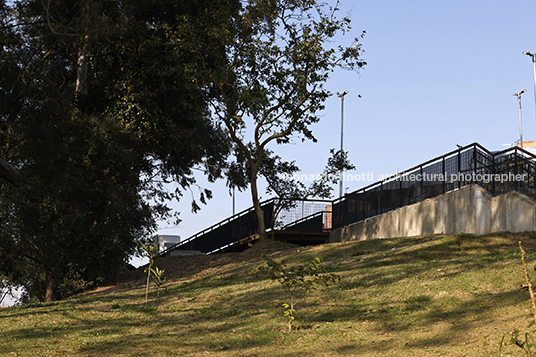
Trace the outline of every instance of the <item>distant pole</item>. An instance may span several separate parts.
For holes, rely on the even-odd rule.
[[[526,89],[524,89],[518,93],[513,94],[513,96],[515,96],[518,98],[519,110],[520,131],[520,146],[523,150],[523,140],[522,121],[521,102],[521,95],[526,92]]]
[[[340,147],[341,155],[343,154],[343,150],[344,124],[343,126],[344,118],[344,96],[349,93],[348,92],[347,90],[342,93],[338,93],[338,97],[341,98],[341,142]],[[341,168],[340,176],[340,180],[339,197],[342,197],[343,187],[343,171]]]
[[[522,53],[531,57],[533,62],[534,83],[534,88],[535,104],[536,102],[536,54],[534,54],[528,51],[526,51]],[[536,111],[535,112],[536,114]]]

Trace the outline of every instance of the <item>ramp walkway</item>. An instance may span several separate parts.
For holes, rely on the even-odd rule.
[[[529,152],[518,147],[514,147],[498,152],[491,152],[476,142],[433,159],[407,170],[348,194],[333,202],[333,230],[338,229],[360,221],[383,214],[408,205],[423,201],[466,186],[472,184],[477,184],[495,196],[512,191],[516,191],[536,199],[536,156]]]
[[[473,184],[477,184],[494,196],[513,191],[520,192],[536,200],[536,156],[529,152],[518,147],[514,147],[498,152],[492,152],[477,143],[472,143],[385,179],[350,193],[334,201],[322,200],[305,200],[285,201],[284,210],[280,200],[272,199],[262,203],[267,230],[275,239],[300,244],[315,244],[329,242],[330,232],[395,210]],[[252,207],[205,229],[161,253],[161,256],[180,255],[174,250],[197,251],[209,254],[237,249],[244,249],[256,239],[257,218]]]

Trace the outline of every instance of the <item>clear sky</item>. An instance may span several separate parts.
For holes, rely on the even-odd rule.
[[[493,151],[504,149],[502,145],[512,143],[519,139],[518,103],[514,93],[527,89],[522,98],[523,130],[525,140],[536,140],[536,126],[533,64],[530,57],[522,54],[523,51],[536,52],[536,0],[501,1],[497,0],[414,0],[410,1],[390,0],[371,0],[355,1],[341,0],[341,15],[351,11],[353,33],[337,39],[340,44],[348,45],[365,29],[367,33],[363,41],[364,59],[369,63],[359,74],[341,71],[333,74],[328,86],[332,93],[350,91],[345,100],[344,149],[349,151],[349,157],[357,169],[350,174],[369,173],[373,181],[377,181],[380,174],[392,174],[409,168],[455,149],[457,144],[463,145],[478,142]],[[340,148],[340,99],[335,95],[327,100],[322,122],[313,127],[318,143],[297,143],[286,147],[270,147],[285,158],[296,160],[305,174],[316,174],[323,170],[331,148]],[[163,222],[159,234],[179,234],[184,239],[232,214],[232,200],[223,181],[212,186],[200,180],[201,184],[213,190],[214,198],[195,215],[189,213],[189,193],[174,207],[181,212],[183,221],[179,227],[169,227]],[[238,212],[251,206],[251,199],[248,191],[237,194],[236,203]],[[373,182],[347,182],[348,193]]]

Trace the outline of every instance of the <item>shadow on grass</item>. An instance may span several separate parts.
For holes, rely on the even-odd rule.
[[[213,274],[207,269],[190,281],[173,283],[156,300],[161,308],[146,308],[141,305],[143,290],[119,290],[107,295],[95,294],[60,303],[42,304],[25,308],[15,308],[0,314],[0,320],[25,318],[28,314],[43,315],[44,320],[54,318],[55,314],[65,319],[64,323],[54,326],[36,321],[36,326],[13,327],[0,333],[0,341],[37,340],[44,341],[62,338],[66,335],[82,337],[83,341],[75,348],[80,354],[91,355],[122,354],[127,345],[143,355],[143,351],[196,353],[226,351],[231,355],[235,352],[279,344],[297,339],[301,335],[284,333],[281,328],[286,322],[282,314],[281,305],[287,298],[277,283],[261,283],[262,277],[253,273],[262,262],[254,258],[239,264],[217,267]],[[493,316],[494,309],[499,306],[515,306],[528,300],[527,293],[514,289],[494,294],[472,295],[468,290],[464,298],[457,300],[451,295],[442,296],[416,291],[409,292],[408,296],[390,301],[385,297],[381,302],[369,296],[359,297],[372,290],[390,289],[406,280],[416,284],[424,281],[451,280],[462,274],[508,260],[520,259],[513,251],[516,243],[503,237],[481,237],[480,241],[471,236],[463,236],[459,239],[431,237],[382,241],[368,241],[339,246],[328,245],[321,250],[313,249],[284,258],[290,263],[309,260],[317,255],[323,256],[331,271],[350,277],[339,286],[315,292],[298,305],[298,321],[322,325],[328,322],[350,322],[355,325],[374,320],[378,335],[369,341],[347,342],[324,346],[328,349],[342,355],[350,351],[364,355],[367,351],[386,352],[395,347],[397,342],[383,336],[383,332],[404,331],[415,327],[408,321],[418,321],[419,328],[432,329],[439,321],[447,323],[436,336],[419,338],[407,342],[408,348],[431,347],[445,347],[455,343],[460,335]],[[10,343],[0,346],[0,354],[8,354]],[[313,335],[321,332],[310,328],[306,333]],[[527,250],[535,246],[535,241],[526,245]]]

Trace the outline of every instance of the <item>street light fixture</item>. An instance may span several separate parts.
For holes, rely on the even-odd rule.
[[[534,54],[528,51],[526,51],[522,53],[529,56],[532,58],[533,64],[534,70],[533,68],[534,76],[534,86],[535,104],[536,102],[536,54]]]
[[[341,143],[340,147],[341,155],[343,154],[343,136],[344,130],[343,132],[344,125],[343,127],[344,117],[344,96],[349,93],[346,89],[343,93],[337,93],[338,97],[341,98]],[[342,197],[343,187],[343,171],[341,168],[340,177],[339,197]]]
[[[526,92],[526,89],[524,89],[518,93],[513,94],[514,97],[515,95],[518,99],[519,107],[519,112],[520,130],[520,146],[523,150],[523,142],[522,123],[521,104],[521,95]]]

